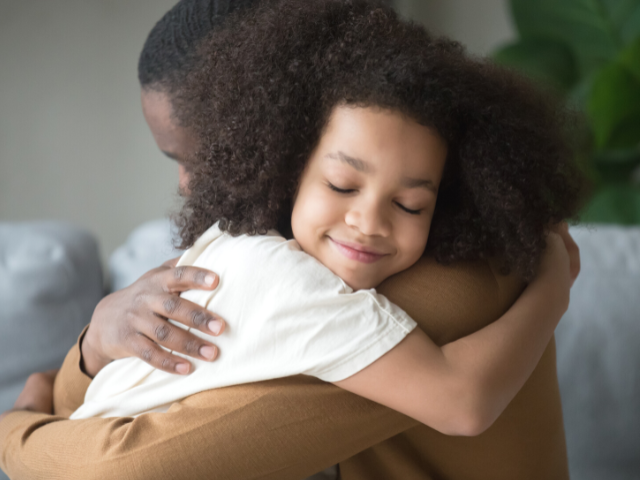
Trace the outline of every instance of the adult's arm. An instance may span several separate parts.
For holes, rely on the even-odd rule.
[[[24,411],[10,413],[0,424],[1,467],[15,480],[61,478],[70,479],[207,479],[211,478],[230,479],[264,478],[269,479],[300,479],[317,472],[415,424],[411,419],[311,377],[298,376],[290,378],[215,390],[192,396],[174,405],[167,413],[142,415],[136,418],[69,420],[60,415],[54,416]],[[57,409],[73,408],[89,381],[79,368],[80,351],[77,345],[68,355],[57,379],[55,392]]]
[[[220,389],[195,395],[175,405],[166,414],[150,414],[131,419],[94,419],[71,421],[58,417],[26,412],[11,413],[0,424],[1,466],[14,478],[120,478],[124,479],[167,478],[248,478],[299,479],[353,456],[389,438],[414,431],[416,422],[395,412],[307,376],[284,379]],[[515,279],[499,276],[484,262],[444,268],[425,258],[411,269],[387,281],[382,290],[390,299],[404,308],[437,343],[442,344],[477,330],[500,316],[518,295],[521,285]],[[82,397],[88,381],[79,368],[80,351],[77,345],[69,354],[56,383],[56,407],[60,413],[68,413]],[[360,476],[358,456],[355,460],[341,464],[343,478],[378,478],[374,476]],[[412,478],[394,475],[403,465],[384,462],[378,473],[387,472],[386,478]],[[555,456],[566,461],[565,453],[555,448]],[[419,478],[425,478],[431,467],[425,465]],[[544,405],[538,411],[538,418],[544,418]]]

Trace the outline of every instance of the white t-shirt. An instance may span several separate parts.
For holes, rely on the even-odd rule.
[[[75,419],[94,417],[135,416],[143,413],[166,411],[171,404],[193,394],[210,389],[301,374],[311,375],[328,382],[343,380],[363,369],[397,345],[417,325],[404,311],[373,289],[354,291],[320,262],[302,251],[295,240],[288,241],[275,232],[260,236],[241,235],[235,238],[213,226],[180,259],[179,265],[193,265],[213,270],[220,275],[220,285],[213,291],[192,290],[183,293],[182,297],[205,307],[226,320],[227,328],[220,337],[212,337],[194,329],[192,333],[216,344],[220,350],[219,357],[213,363],[189,358],[195,368],[189,376],[181,376],[165,373],[136,358],[128,358],[114,361],[101,370],[91,383],[86,393],[85,402],[70,418]]]

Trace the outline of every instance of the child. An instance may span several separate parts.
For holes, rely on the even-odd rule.
[[[546,100],[514,76],[465,57],[455,42],[431,39],[423,29],[399,21],[390,10],[364,1],[270,2],[241,15],[204,45],[209,53],[184,92],[177,93],[189,115],[182,122],[198,133],[202,146],[181,221],[183,243],[193,244],[180,263],[216,267],[224,283],[214,292],[191,291],[184,295],[235,321],[218,341],[224,352],[215,365],[197,361],[195,373],[185,378],[165,374],[135,359],[116,360],[100,372],[87,392],[86,402],[72,417],[131,415],[166,410],[174,401],[210,388],[302,373],[314,375],[402,412],[447,434],[474,435],[488,427],[513,397],[536,364],[568,302],[568,260],[559,238],[551,234],[537,275],[514,306],[497,322],[474,334],[438,349],[407,315],[372,289],[383,280],[415,263],[428,248],[441,260],[497,255],[530,278],[540,258],[548,225],[574,213],[579,182],[557,129],[559,124]],[[276,227],[296,239],[287,241],[272,230]]]

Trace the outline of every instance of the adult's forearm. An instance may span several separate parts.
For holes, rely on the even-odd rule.
[[[100,370],[110,363],[112,359],[110,359],[100,353],[96,346],[100,342],[96,342],[92,337],[93,331],[89,327],[79,341],[79,344],[82,355],[81,360],[81,365],[84,372],[91,378],[95,377]]]
[[[173,406],[167,413],[142,415],[136,418],[72,420],[26,412],[12,413],[0,425],[0,445],[2,449],[2,466],[12,478],[119,479],[175,478],[206,479],[213,477],[222,479],[259,478],[284,480],[303,478],[351,456],[414,425],[408,418],[312,378],[299,377],[238,386],[195,395]]]

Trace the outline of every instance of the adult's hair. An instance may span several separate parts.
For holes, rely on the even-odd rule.
[[[139,58],[138,67],[138,76],[141,87],[145,88],[172,92],[194,65],[197,58],[197,45],[219,25],[223,22],[230,13],[238,9],[251,5],[256,0],[181,0],[158,21],[148,35]]]
[[[194,132],[200,144],[190,185],[191,193],[177,219],[181,231],[182,247],[188,247],[213,223],[233,234],[257,234],[278,227],[282,233],[290,231],[291,205],[302,170],[318,142],[333,109],[338,105],[380,108],[400,112],[435,130],[447,141],[449,151],[427,247],[440,262],[501,256],[506,269],[515,268],[530,279],[545,246],[545,233],[550,225],[576,214],[583,182],[565,138],[565,112],[560,106],[521,77],[486,60],[469,57],[457,42],[431,36],[422,26],[401,20],[389,6],[368,0],[265,0],[256,6],[231,16],[223,28],[201,44],[201,62],[176,95],[181,123]]]

